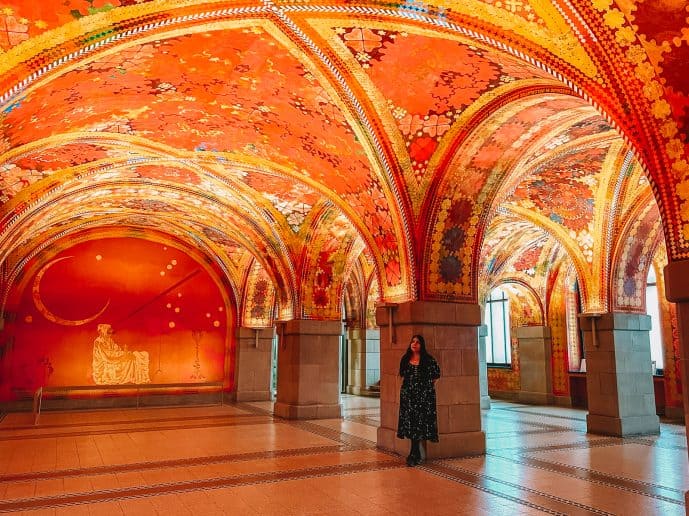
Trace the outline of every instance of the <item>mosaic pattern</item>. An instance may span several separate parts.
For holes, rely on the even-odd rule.
[[[552,294],[547,305],[548,323],[551,333],[551,349],[552,371],[553,394],[557,396],[570,396],[569,376],[570,366],[568,350],[569,329],[576,333],[576,324],[568,319],[565,293],[570,288],[566,280],[566,266],[561,264],[553,282]],[[577,360],[577,371],[579,362]]]
[[[487,221],[486,213],[521,155],[519,148],[537,143],[540,131],[558,121],[568,109],[581,105],[574,99],[540,97],[517,102],[497,112],[488,120],[478,127],[449,164],[440,191],[444,193],[435,200],[429,227],[431,247],[434,251],[430,257],[429,269],[425,284],[428,291],[427,295],[440,298],[455,297],[470,300],[475,289],[472,253],[481,240]]]
[[[273,283],[267,272],[262,268],[258,262],[255,262],[247,279],[245,287],[242,289],[246,294],[244,301],[244,312],[242,326],[251,328],[268,327],[273,326],[276,295]]]
[[[629,183],[643,189],[642,174],[653,187],[665,227],[669,260],[689,257],[687,129],[688,91],[681,72],[687,59],[687,23],[683,4],[642,1],[577,0],[564,4],[536,0],[409,3],[394,7],[376,1],[355,5],[285,1],[270,5],[249,1],[223,6],[211,2],[73,1],[51,7],[13,0],[0,5],[0,103],[0,244],[3,258],[37,246],[42,237],[89,226],[106,226],[107,215],[116,212],[122,233],[146,216],[155,219],[147,227],[161,227],[195,247],[201,241],[211,250],[222,249],[228,266],[247,266],[249,254],[261,262],[276,290],[281,313],[306,313],[315,318],[334,317],[339,288],[325,278],[297,288],[303,261],[315,270],[348,270],[360,248],[347,246],[360,238],[376,271],[381,297],[386,300],[433,299],[476,303],[481,251],[492,211],[505,201],[524,220],[548,219],[548,229],[574,257],[588,308],[608,308],[607,256],[592,256],[592,249],[611,249],[607,229],[640,198],[629,184],[597,196],[596,185],[614,176],[596,177],[612,154],[604,150],[627,143],[639,158]],[[337,207],[332,228],[307,235],[325,202]],[[538,253],[533,248],[516,269],[526,274]],[[70,197],[57,195],[64,184],[71,184]]]
[[[558,264],[558,255],[562,253],[560,245],[544,230],[528,222],[523,221],[512,215],[499,215],[493,219],[487,230],[482,250],[482,259],[479,280],[481,299],[485,299],[492,288],[506,281],[514,281],[527,285],[536,293],[542,304],[546,298],[549,275]]]
[[[615,290],[614,309],[622,311],[646,313],[646,284],[651,261],[660,240],[662,231],[659,214],[655,205],[651,204],[643,213],[636,210],[631,212],[625,234],[620,238],[621,250],[615,262],[617,266],[614,272],[613,281]]]
[[[303,304],[301,308],[306,318],[330,319],[341,318],[342,314],[341,307],[344,273],[346,258],[350,253],[354,240],[349,221],[332,209],[327,208],[324,212],[314,223],[310,230],[308,243],[309,253],[301,271],[301,280]]]
[[[463,111],[486,93],[502,85],[526,78],[550,78],[543,72],[513,60],[507,60],[490,50],[459,42],[370,27],[339,27],[335,32],[365,72],[368,78],[381,95],[400,133],[409,156],[413,173],[413,180],[418,184],[428,185],[428,178],[424,178],[425,172],[443,137],[460,117]],[[400,77],[399,81],[390,81],[389,77]]]

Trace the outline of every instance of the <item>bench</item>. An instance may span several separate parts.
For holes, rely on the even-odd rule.
[[[200,383],[148,384],[105,385],[75,386],[43,386],[34,391],[32,409],[34,425],[38,425],[41,412],[44,407],[46,399],[71,401],[78,400],[86,400],[93,401],[114,398],[135,400],[136,409],[142,405],[142,401],[149,401],[150,396],[167,396],[171,400],[177,400],[182,396],[199,395],[213,393],[219,393],[219,404],[223,406],[223,382],[204,382]],[[90,408],[94,408],[94,403],[89,403]],[[150,406],[147,402],[146,406]]]

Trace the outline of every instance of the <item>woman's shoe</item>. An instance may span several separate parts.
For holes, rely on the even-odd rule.
[[[410,455],[406,458],[406,462],[407,466],[412,467],[416,465],[415,458]]]

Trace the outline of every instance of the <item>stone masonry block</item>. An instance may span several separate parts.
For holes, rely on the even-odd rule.
[[[549,339],[551,336],[551,332],[550,327],[546,326],[523,326],[515,328],[514,334],[516,338],[520,339]]]

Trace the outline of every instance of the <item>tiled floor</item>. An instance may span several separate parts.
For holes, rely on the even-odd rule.
[[[416,468],[407,468],[402,458],[375,449],[378,399],[344,396],[344,420],[296,421],[273,419],[270,402],[216,406],[63,412],[44,412],[39,425],[34,427],[29,414],[0,415],[0,512],[22,512],[26,514],[162,515],[289,514],[347,515],[366,514],[468,514],[505,515],[558,514],[684,515],[684,492],[689,486],[687,447],[683,426],[662,423],[660,436],[622,439],[585,434],[585,412],[573,409],[527,406],[494,401],[491,409],[483,413],[488,448],[486,456],[428,462]]]

